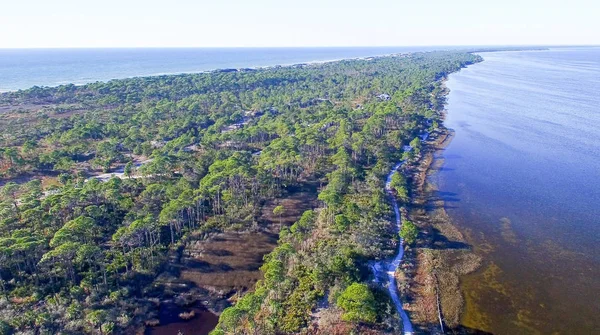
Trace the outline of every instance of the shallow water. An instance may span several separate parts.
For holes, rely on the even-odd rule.
[[[581,334],[597,333],[600,328],[600,59],[600,48],[570,48],[544,51],[483,53],[484,61],[451,75],[447,83],[450,90],[446,126],[455,131],[455,137],[445,151],[437,156],[445,161],[441,170],[435,177],[442,197],[446,199],[446,210],[467,236],[475,251],[484,257],[483,267],[475,273],[462,279],[462,286],[466,301],[466,311],[462,321],[465,326],[498,334],[542,333]]]

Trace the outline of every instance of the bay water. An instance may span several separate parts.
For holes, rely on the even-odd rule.
[[[464,233],[475,252],[482,256],[483,264],[477,272],[462,279],[462,286],[467,306],[462,322],[466,327],[498,334],[597,334],[600,327],[600,48],[556,48],[544,51],[501,52],[480,53],[485,60],[450,76],[447,85],[449,89],[446,126],[454,130],[454,138],[447,148],[437,156],[443,161],[442,168],[433,177],[446,204],[446,211]]]

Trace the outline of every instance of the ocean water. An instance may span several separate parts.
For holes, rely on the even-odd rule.
[[[34,86],[56,86],[69,83],[78,84],[141,76],[202,72],[217,69],[272,66],[373,56],[418,51],[429,51],[441,48],[437,47],[339,47],[337,48],[175,48],[163,49],[157,48],[135,49],[0,49],[0,92],[24,89]]]
[[[447,85],[450,90],[446,126],[455,131],[454,140],[437,156],[445,162],[435,177],[442,197],[446,198],[446,210],[484,261],[479,271],[462,279],[462,284],[466,302],[466,311],[462,321],[465,326],[498,334],[597,334],[600,327],[600,48],[559,48],[543,51],[481,53],[485,60],[450,76]]]

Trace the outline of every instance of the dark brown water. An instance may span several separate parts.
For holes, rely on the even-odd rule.
[[[442,170],[435,176],[448,213],[466,234],[475,251],[483,256],[484,262],[480,270],[461,281],[466,300],[466,311],[462,320],[465,326],[498,334],[600,334],[600,47],[543,51],[483,53],[484,61],[451,76],[447,84],[450,90],[446,126],[455,130],[455,139],[440,156],[444,163]]]
[[[208,335],[216,326],[218,321],[218,317],[209,311],[205,309],[197,307],[182,308],[172,303],[163,303],[160,307],[159,315],[160,325],[153,327],[147,327],[145,334],[148,335]],[[181,313],[189,313],[193,311],[193,316],[187,320],[182,319],[180,316]]]

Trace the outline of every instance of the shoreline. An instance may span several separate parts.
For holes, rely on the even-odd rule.
[[[168,76],[177,76],[216,73],[254,71],[265,70],[282,67],[285,68],[290,68],[308,66],[312,66],[345,61],[352,61],[369,60],[384,57],[396,57],[421,52],[439,51],[435,50],[411,51],[391,53],[379,54],[367,56],[350,57],[334,58],[322,60],[309,60],[300,62],[280,63],[269,65],[250,65],[242,67],[220,67],[204,70],[196,70],[172,72],[159,72],[106,79],[86,80],[63,81],[48,85],[41,85],[38,87],[47,88],[56,88],[64,86],[73,85],[79,87],[95,83],[107,83],[116,80],[125,80],[141,78],[161,77]],[[0,95],[20,92],[29,90],[39,85],[34,85],[27,88],[15,89],[10,89],[0,88]]]
[[[409,217],[419,228],[420,232],[416,245],[405,252],[402,276],[398,281],[403,300],[408,302],[406,307],[416,330],[434,334],[443,334],[447,330],[461,330],[460,321],[465,309],[465,298],[460,285],[461,277],[477,270],[481,265],[481,259],[469,246],[465,237],[459,230],[445,210],[445,202],[438,194],[438,185],[431,179],[445,162],[438,155],[450,144],[454,136],[454,131],[442,125],[447,113],[445,106],[440,112],[442,124],[433,137],[425,143],[423,155],[411,168],[411,181],[412,199],[408,207]],[[444,83],[448,78],[442,80],[443,95],[447,96],[449,92]]]
[[[454,222],[449,221],[462,232],[468,243],[467,247],[480,257],[481,265],[471,273],[458,275],[458,291],[462,293],[458,332],[526,333],[531,332],[550,333],[554,331],[584,333],[596,327],[593,312],[587,306],[593,305],[594,289],[597,285],[596,266],[577,253],[570,243],[560,239],[560,234],[546,232],[545,221],[561,226],[561,233],[569,233],[572,238],[579,238],[567,222],[582,220],[580,214],[569,215],[553,212],[552,206],[542,204],[557,200],[540,192],[554,189],[545,187],[536,190],[534,182],[529,186],[523,180],[531,175],[525,167],[540,162],[537,158],[524,157],[525,164],[518,158],[512,158],[496,147],[480,143],[470,146],[478,138],[468,135],[483,131],[483,127],[474,127],[470,131],[462,132],[461,124],[481,124],[510,114],[509,105],[524,95],[511,95],[511,91],[503,91],[493,107],[481,114],[487,103],[478,104],[483,97],[472,91],[480,83],[491,78],[510,84],[517,69],[495,66],[486,62],[468,70],[469,76],[459,74],[450,76],[449,86],[462,92],[453,91],[445,114],[452,113],[442,124],[456,129],[456,141],[442,154],[435,154],[435,164],[444,165],[444,169],[431,177],[429,183],[448,193],[441,193]],[[519,172],[496,179],[514,187],[510,190],[496,193],[490,178],[478,183],[470,183],[484,166],[494,169],[497,165],[482,163],[487,153],[501,156],[495,163],[501,162]],[[551,143],[550,138],[545,135],[530,143],[524,142],[510,150],[534,146],[543,139]],[[545,199],[541,202],[523,203],[521,193]],[[524,108],[519,114],[530,117],[539,110]],[[539,176],[548,176],[557,169],[540,168]],[[535,215],[526,213],[535,203],[540,210]],[[525,74],[539,74],[534,67],[522,69]],[[585,204],[588,200],[572,196],[573,203]],[[514,57],[507,54],[506,58],[498,59],[508,63]],[[569,175],[581,177],[580,172],[574,169]],[[492,76],[490,71],[497,71],[503,76]],[[489,88],[481,88],[481,92],[494,92]],[[577,205],[570,205],[569,210],[581,208]],[[527,56],[528,60],[536,60],[538,56]],[[520,183],[509,184],[512,177]],[[502,125],[515,124],[511,119]],[[554,83],[554,77],[543,77]],[[578,187],[583,192],[582,184],[575,183]],[[489,191],[489,197],[479,197]],[[548,120],[555,120],[550,112]],[[496,208],[496,200],[503,203]],[[455,160],[450,157],[462,157]]]
[[[37,86],[44,88],[56,88],[69,85],[74,85],[79,87],[95,83],[106,83],[115,80],[125,80],[139,78],[188,75],[218,72],[231,72],[254,71],[282,67],[293,67],[318,65],[342,61],[361,60],[368,60],[383,57],[395,57],[417,53],[426,52],[453,51],[463,51],[469,53],[479,53],[509,51],[541,51],[548,50],[549,47],[486,47],[464,46],[466,47],[454,47],[450,46],[442,47],[433,46],[429,47],[414,47],[414,50],[410,50],[364,56],[342,57],[330,58],[322,60],[313,60],[285,62],[268,65],[250,65],[241,67],[233,65],[232,67],[217,67],[205,70],[197,70],[166,72],[159,72],[104,79],[97,79],[63,80],[49,85],[37,84],[26,88],[14,89],[7,89],[0,86],[0,96],[4,94],[9,94],[29,90]],[[380,48],[411,48],[413,47],[369,47],[373,49]],[[314,48],[298,48],[298,50],[310,49]],[[362,47],[351,47],[359,49]]]

